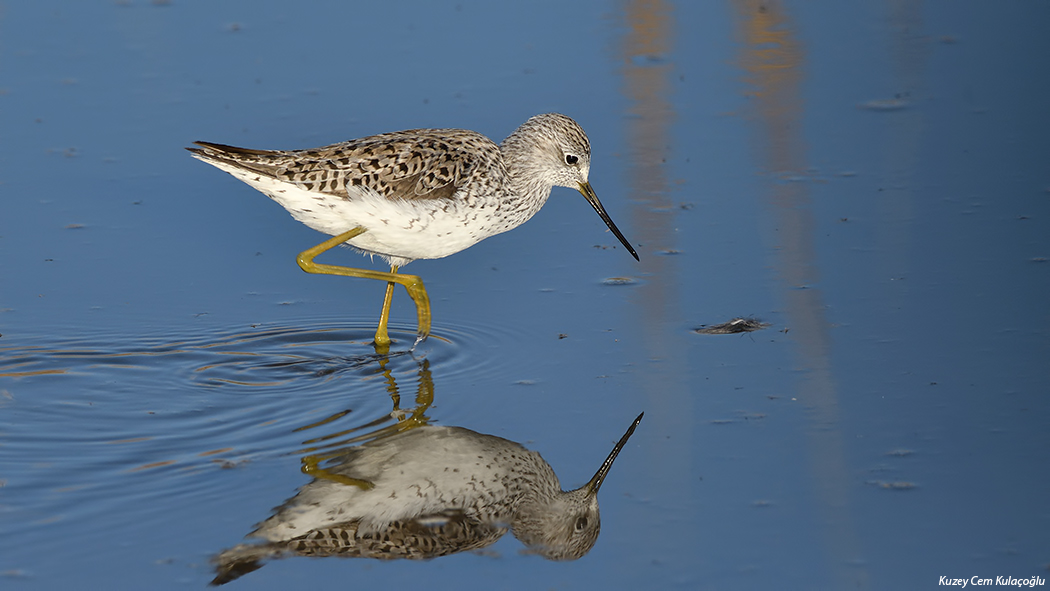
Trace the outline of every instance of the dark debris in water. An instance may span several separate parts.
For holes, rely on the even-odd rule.
[[[771,324],[762,322],[758,319],[751,317],[737,317],[727,322],[714,325],[705,325],[693,330],[699,334],[734,334],[757,331],[771,326]]]
[[[866,481],[867,484],[888,490],[899,490],[897,491],[911,490],[918,487],[915,483],[904,481],[892,481],[892,482],[877,480]]]
[[[251,460],[246,459],[238,460],[215,459],[210,460],[221,469],[226,470],[235,469],[251,462]]]

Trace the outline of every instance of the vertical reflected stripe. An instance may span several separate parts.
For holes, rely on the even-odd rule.
[[[776,264],[791,332],[787,335],[797,343],[797,362],[802,373],[796,398],[808,407],[810,423],[807,433],[812,470],[812,481],[823,530],[831,588],[863,589],[869,587],[869,575],[859,560],[863,555],[854,523],[849,491],[856,480],[847,467],[839,416],[839,393],[833,376],[828,329],[813,242],[814,225],[806,182],[776,182],[777,178],[806,174],[807,151],[802,132],[805,126],[802,81],[805,52],[795,33],[795,28],[781,1],[737,0],[733,2],[736,11],[738,30],[742,42],[738,65],[744,70],[753,106],[753,127],[761,164],[772,181],[768,186],[769,213],[777,231],[770,241],[778,246]]]

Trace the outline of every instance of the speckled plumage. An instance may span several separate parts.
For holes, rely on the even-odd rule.
[[[556,474],[540,455],[508,440],[456,427],[423,426],[352,448],[330,468],[306,485],[249,535],[262,543],[238,545],[219,554],[215,559],[218,574],[215,583],[225,583],[261,566],[261,560],[290,555],[356,557],[384,559],[424,559],[485,547],[510,530],[535,553],[557,560],[579,559],[593,547],[600,530],[597,493],[612,464],[642,418],[640,414],[589,483],[573,491],[562,491]]]
[[[418,327],[417,344],[429,335],[431,323],[429,296],[419,276],[400,274],[399,269],[413,260],[441,258],[460,251],[488,237],[510,230],[533,217],[545,203],[554,185],[577,188],[635,259],[639,257],[611,220],[588,181],[591,147],[585,133],[573,119],[557,113],[533,116],[498,145],[478,133],[457,129],[419,129],[382,134],[313,149],[286,151],[264,151],[199,141],[191,150],[193,156],[235,176],[280,203],[296,220],[333,237],[300,253],[297,262],[305,272],[374,279],[388,282],[374,342],[378,354],[388,353],[391,342],[387,328],[394,285],[403,285],[416,306]],[[314,258],[343,243],[370,255],[379,255],[391,265],[390,273],[317,263]]]
[[[543,114],[531,118],[499,145],[476,132],[459,129],[417,129],[376,135],[313,149],[282,151],[254,150],[203,142],[190,149],[194,156],[231,174],[271,197],[307,226],[333,236],[359,226],[366,231],[347,242],[362,252],[381,256],[398,268],[413,260],[439,258],[458,252],[488,237],[510,230],[531,218],[544,205],[554,185],[576,188],[587,183],[590,164],[590,143],[582,128],[570,118],[559,114]],[[587,198],[632,254],[637,256],[595,199]]]

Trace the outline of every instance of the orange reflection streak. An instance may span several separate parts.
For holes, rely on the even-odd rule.
[[[174,460],[168,460],[166,461],[162,461],[144,464],[139,466],[128,469],[127,472],[134,472],[162,467],[172,465],[177,462]]]
[[[696,474],[682,466],[691,466],[694,449],[693,399],[698,393],[688,381],[689,372],[684,331],[667,330],[682,319],[680,258],[658,253],[677,250],[676,233],[677,208],[673,204],[667,165],[672,148],[672,127],[677,116],[670,96],[675,23],[671,6],[662,0],[633,0],[626,4],[627,34],[623,40],[623,93],[628,101],[630,117],[625,118],[627,138],[626,171],[632,204],[632,234],[639,236],[640,266],[646,281],[635,289],[629,309],[639,316],[638,334],[647,360],[659,362],[648,364],[637,388],[644,393],[647,419],[651,416],[653,431],[675,434],[667,438],[656,438],[646,451],[647,457],[634,477],[690,498],[696,497]],[[641,544],[660,549],[669,542],[650,523],[667,518],[663,513],[639,514],[630,517]],[[675,535],[673,543],[696,547],[701,533],[690,528]],[[685,522],[697,516],[681,515]],[[685,304],[696,307],[696,300]]]
[[[6,372],[0,373],[0,377],[15,377],[15,378],[36,376],[43,375],[48,375],[63,374],[67,373],[67,370],[61,369],[56,369],[54,370],[42,370],[23,372]]]
[[[232,447],[227,447],[203,452],[199,452],[198,456],[203,457],[220,454],[223,453],[232,452],[236,449]]]
[[[808,187],[803,183],[775,182],[769,186],[770,211],[775,218],[778,261],[776,266],[780,275],[792,337],[798,344],[798,363],[804,371],[797,396],[810,410],[811,424],[807,430],[814,486],[821,507],[832,587],[857,589],[869,587],[868,573],[859,563],[861,552],[850,506],[849,490],[852,479],[845,460],[839,415],[838,392],[832,373],[828,327],[821,291],[815,284],[819,275],[813,248],[813,220],[809,208]],[[780,2],[738,0],[734,2],[742,45],[739,63],[746,73],[757,119],[755,127],[763,165],[770,174],[786,176],[804,174],[806,170],[806,146],[802,138],[804,111],[801,87],[805,53],[795,34],[791,19]]]
[[[104,444],[117,444],[136,443],[140,442],[149,441],[153,439],[153,437],[146,436],[144,437],[140,437],[117,440],[105,441]]]

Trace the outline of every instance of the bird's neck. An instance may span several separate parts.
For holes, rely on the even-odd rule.
[[[509,178],[509,187],[516,197],[515,204],[531,218],[545,203],[553,186],[534,154],[537,148],[525,135],[516,132],[504,140],[500,146]]]
[[[517,507],[526,507],[535,508],[549,505],[559,497],[565,494],[562,490],[557,476],[547,463],[536,454],[529,454],[524,464],[517,466],[510,488],[516,489],[518,494]]]

